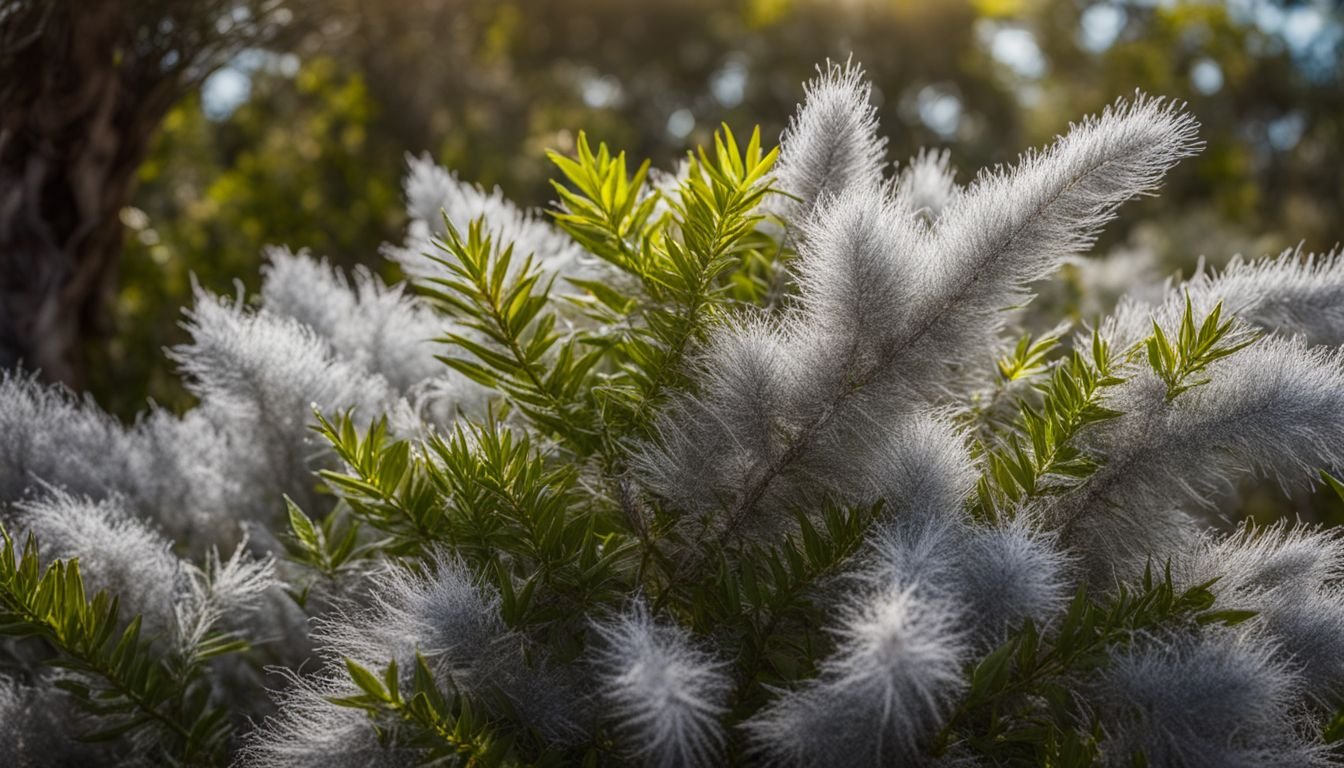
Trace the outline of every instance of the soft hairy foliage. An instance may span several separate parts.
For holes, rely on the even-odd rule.
[[[1113,748],[1124,754],[1142,754],[1151,765],[1214,766],[1306,766],[1327,764],[1323,751],[1304,740],[1293,721],[1298,682],[1281,663],[1273,661],[1270,646],[1251,642],[1248,637],[1225,637],[1215,634],[1198,639],[1161,637],[1119,656],[1099,683],[1099,705],[1113,729]]]
[[[851,62],[844,65],[828,62],[818,69],[818,76],[805,85],[805,98],[781,140],[781,153],[776,173],[779,189],[791,197],[778,205],[785,219],[796,221],[805,220],[817,202],[851,188],[872,189],[881,183],[887,140],[880,136],[876,110],[870,103],[871,85],[865,80],[862,68]]]
[[[959,617],[953,605],[920,595],[916,588],[895,585],[879,591],[841,614],[839,621],[837,646],[832,656],[823,661],[817,677],[799,689],[777,699],[743,724],[758,750],[774,762],[802,765],[888,765],[916,761],[925,742],[939,727],[964,683],[961,671],[967,648],[958,631]]]
[[[548,213],[524,211],[423,158],[409,159],[406,241],[385,248],[411,281],[390,286],[365,269],[349,275],[302,251],[270,250],[259,296],[226,299],[199,291],[183,322],[191,341],[168,352],[200,405],[179,416],[154,407],[126,426],[70,393],[6,373],[0,389],[0,761],[7,765],[240,764],[250,766],[576,765],[1311,766],[1338,763],[1344,719],[1344,535],[1300,523],[1236,524],[1238,492],[1258,484],[1299,494],[1316,482],[1344,492],[1344,312],[1340,255],[1283,254],[1160,284],[1121,285],[1138,255],[1085,255],[1120,204],[1154,191],[1175,163],[1201,149],[1195,121],[1180,105],[1138,94],[1070,127],[1052,144],[960,182],[947,151],[929,150],[891,171],[861,67],[825,64],[777,147],[725,127],[675,168],[661,172],[579,134],[573,156],[553,153],[557,202]],[[1082,328],[1026,306],[1064,269],[1085,292],[1074,310],[1095,312],[1132,287],[1113,312]]]
[[[481,219],[500,242],[511,244],[524,256],[532,256],[543,270],[552,275],[601,276],[601,262],[554,228],[540,214],[519,209],[497,189],[487,193],[481,186],[459,180],[456,173],[437,165],[427,156],[407,156],[409,169],[404,185],[409,223],[405,242],[400,246],[388,244],[385,254],[414,278],[430,278],[440,274],[440,265],[425,256],[438,252],[433,241],[446,235],[448,225],[465,231],[471,222]]]
[[[713,765],[720,760],[725,739],[721,719],[726,712],[726,699],[732,685],[723,665],[693,646],[687,632],[678,626],[656,626],[642,603],[626,613],[596,627],[603,644],[594,663],[602,682],[602,696],[609,701],[617,728],[643,762],[663,766]]]

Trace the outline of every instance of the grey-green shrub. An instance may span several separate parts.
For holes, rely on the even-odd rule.
[[[258,303],[200,294],[184,323],[193,341],[170,352],[201,404],[180,418],[157,410],[125,428],[82,401],[19,376],[0,379],[5,556],[0,558],[0,731],[12,765],[186,762],[278,766],[466,764],[833,765],[1326,765],[1338,760],[1344,675],[1344,541],[1338,533],[1288,523],[1223,531],[1209,523],[1231,489],[1259,475],[1288,487],[1333,479],[1344,459],[1344,369],[1336,255],[1246,261],[1159,289],[1143,285],[1095,325],[1027,327],[1033,288],[1088,250],[1119,204],[1154,191],[1169,168],[1201,147],[1184,107],[1139,94],[1073,126],[1055,144],[959,185],[946,153],[927,151],[891,172],[860,68],[824,65],[776,151],[724,129],[672,173],[655,172],[580,136],[574,156],[555,154],[557,203],[546,220],[421,159],[410,159],[407,241],[386,248],[412,280],[390,288],[364,270],[349,278],[303,252],[272,251]]]

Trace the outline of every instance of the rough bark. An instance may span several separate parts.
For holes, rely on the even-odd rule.
[[[164,116],[178,98],[243,45],[263,42],[271,32],[270,16],[280,5],[279,0],[9,0],[0,7],[0,367],[40,370],[43,377],[79,388],[83,381],[82,347],[105,332],[105,306],[112,292],[124,235],[119,213],[131,200],[137,171]]]

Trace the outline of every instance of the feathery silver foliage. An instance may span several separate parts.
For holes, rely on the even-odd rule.
[[[1232,534],[1219,538],[1204,536],[1199,548],[1187,561],[1191,575],[1187,580],[1194,584],[1217,578],[1216,589],[1222,596],[1260,594],[1278,590],[1298,596],[1344,579],[1344,534],[1335,529],[1323,529],[1281,521],[1267,527],[1244,525]]]
[[[757,752],[774,763],[802,766],[877,766],[909,763],[918,760],[919,750],[936,732],[965,683],[961,672],[969,650],[960,629],[961,616],[949,601],[927,595],[915,585],[889,587],[852,604],[845,613],[838,629],[838,649],[823,662],[817,678],[783,694],[743,724]]]
[[[1224,312],[1256,327],[1286,335],[1301,335],[1310,345],[1337,346],[1344,344],[1344,254],[1337,250],[1322,254],[1303,254],[1299,248],[1286,250],[1277,257],[1248,261],[1237,257],[1220,273],[1202,271],[1190,280],[1170,288],[1153,303],[1143,294],[1127,296],[1106,324],[1105,332],[1119,344],[1131,343],[1144,337],[1150,329],[1150,316],[1164,324],[1181,315],[1187,294],[1196,312],[1205,314],[1222,301]]]
[[[88,743],[75,738],[70,732],[71,723],[80,721],[81,713],[70,695],[54,685],[50,678],[39,678],[34,685],[24,685],[0,675],[0,764],[13,768],[47,768],[51,766],[77,766],[84,768],[139,766],[132,756],[106,743]]]
[[[1308,344],[1334,346],[1344,345],[1344,259],[1338,249],[1325,254],[1302,254],[1299,248],[1284,252],[1276,258],[1253,261],[1234,260],[1222,273],[1215,276],[1202,275],[1192,286],[1192,292],[1207,294],[1211,301],[1222,300],[1227,311],[1244,321],[1265,329],[1303,336]]]
[[[499,615],[500,597],[480,584],[457,557],[440,552],[430,558],[422,575],[390,563],[381,573],[365,608],[354,606],[316,619],[313,634],[325,664],[314,676],[291,675],[290,686],[277,698],[281,709],[249,738],[246,763],[252,765],[318,766],[330,749],[347,749],[377,764],[400,765],[417,760],[415,751],[393,739],[382,747],[368,718],[331,703],[330,698],[357,694],[358,690],[344,673],[343,660],[349,658],[371,669],[382,669],[395,660],[408,687],[419,652],[438,676],[441,689],[480,695],[502,694],[523,723],[561,744],[584,732],[586,714],[575,676],[543,666],[544,660],[524,658],[524,639],[508,631]]]
[[[1306,767],[1330,764],[1320,749],[1309,744],[1301,734],[1294,703],[1299,685],[1285,665],[1273,659],[1270,647],[1234,633],[1218,633],[1203,637],[1155,638],[1116,658],[1103,675],[1094,697],[1106,723],[1112,724],[1103,745],[1107,765],[1129,766],[1133,752],[1142,751],[1149,765],[1195,768],[1251,768],[1255,766]]]
[[[1098,723],[1102,765],[1128,766],[1141,750],[1150,766],[1320,766],[1335,758],[1319,742],[1320,716],[1344,697],[1344,534],[1284,524],[1217,535],[1193,514],[1255,473],[1289,486],[1344,467],[1344,351],[1344,253],[1303,257],[1297,250],[1130,296],[1099,329],[1114,357],[1093,367],[1082,358],[1039,357],[1024,344],[986,381],[984,361],[1010,324],[1036,328],[1021,309],[1037,283],[1086,249],[1123,201],[1152,192],[1170,166],[1199,149],[1195,123],[1180,106],[1139,95],[1075,126],[1052,145],[958,186],[945,152],[923,152],[888,180],[870,87],[857,65],[826,64],[785,133],[769,210],[788,226],[790,287],[782,304],[709,313],[722,321],[686,347],[695,387],[661,400],[653,438],[623,455],[630,433],[606,431],[603,390],[571,401],[584,435],[542,429],[543,467],[525,449],[400,444],[329,481],[350,494],[329,520],[313,473],[334,460],[309,427],[313,411],[391,416],[392,433],[423,438],[488,393],[437,362],[431,339],[461,328],[419,299],[363,270],[348,275],[304,253],[271,250],[258,309],[200,292],[184,324],[193,341],[170,352],[202,404],[182,417],[153,407],[127,427],[61,389],[0,373],[0,514],[15,533],[34,532],[46,558],[79,558],[88,590],[108,589],[145,620],[150,648],[209,676],[209,701],[239,716],[251,710],[258,658],[287,661],[278,709],[233,754],[243,766],[413,765],[436,756],[435,725],[345,706],[365,702],[345,660],[414,687],[421,657],[438,687],[486,726],[484,742],[531,757],[604,755],[658,766],[713,765],[735,758],[818,766],[989,764],[1000,742],[968,737],[990,705],[1010,723],[1063,687],[1072,726]],[[431,240],[480,218],[497,246],[535,257],[546,278],[597,278],[624,292],[613,271],[540,218],[424,159],[411,159],[405,187],[411,222],[404,245],[386,248],[414,280],[438,276]],[[1061,613],[1079,582],[1105,582],[1169,561],[1176,589],[1210,584],[1216,612],[1159,602],[1105,616],[1106,663],[1060,655],[991,701],[967,700],[967,669],[1030,619],[1055,651]],[[76,711],[56,683],[84,672],[40,669],[41,642],[20,638],[1,645],[0,707],[0,762],[93,764],[136,757],[152,736],[128,735],[99,757],[56,732]],[[1188,352],[1195,332],[1175,333],[1187,305],[1201,318],[1221,302],[1238,342],[1271,333],[1225,357]],[[490,566],[425,541],[426,558],[406,556],[409,535],[382,519],[383,506],[431,534],[489,545]],[[596,507],[557,510],[532,491],[537,472],[575,459],[563,493],[597,493]],[[564,329],[634,368],[647,361],[623,324],[586,337],[596,313]],[[296,560],[276,562],[282,492],[318,514],[319,529],[294,519]],[[719,592],[682,579],[710,560],[741,572]],[[476,518],[472,487],[511,507],[505,526]],[[1111,284],[1127,257],[1076,269],[1078,283]],[[623,583],[658,590],[657,613],[638,599],[619,610]],[[1182,351],[1141,355],[1155,321]],[[611,369],[605,359],[577,374],[563,386],[599,386]],[[206,658],[219,637],[258,641],[245,653]],[[857,508],[799,521],[793,514],[835,502]],[[610,526],[612,484],[633,531]],[[656,518],[644,516],[639,486],[658,497]],[[420,526],[420,513],[448,514],[446,529]],[[667,194],[677,177],[653,174],[654,194]],[[339,545],[347,513],[363,527]],[[715,622],[702,638],[678,621]],[[749,241],[781,234],[772,218]],[[814,644],[816,628],[829,628],[835,642]],[[538,578],[514,570],[535,559]]]
[[[428,154],[418,158],[408,155],[408,173],[403,183],[410,220],[403,245],[384,245],[384,256],[398,263],[413,281],[442,276],[443,267],[425,255],[439,253],[432,240],[447,236],[444,216],[461,232],[466,232],[472,221],[483,218],[485,229],[501,247],[512,244],[519,257],[532,256],[536,265],[549,275],[597,280],[610,273],[604,262],[589,254],[540,216],[516,207],[498,188],[488,193],[479,186],[459,180],[454,172],[435,164]]]
[[[184,326],[192,337],[191,343],[173,348],[168,353],[186,376],[189,389],[207,403],[232,410],[236,418],[251,419],[259,417],[288,425],[297,419],[307,425],[309,408],[296,415],[283,408],[292,403],[314,404],[325,411],[361,405],[372,409],[387,402],[386,385],[382,378],[368,375],[350,362],[335,356],[314,330],[300,323],[265,311],[249,312],[237,301],[231,301],[198,290],[195,306],[187,311]]]
[[[263,268],[262,307],[276,315],[290,317],[311,328],[330,343],[336,354],[383,376],[396,391],[404,393],[424,381],[444,373],[447,369],[435,358],[436,349],[431,340],[445,333],[450,321],[435,315],[430,308],[398,286],[389,287],[364,267],[357,268],[350,280],[324,260],[317,260],[303,252],[295,254],[284,248],[267,249],[268,265]]]
[[[1007,632],[1019,630],[1024,620],[1030,619],[1039,627],[1047,625],[1072,596],[1073,588],[1069,578],[1070,556],[1059,548],[1053,537],[1032,529],[1021,519],[1001,525],[976,526],[967,538],[964,557],[958,561],[955,574],[957,595],[967,602],[966,613],[974,619],[977,639],[988,644],[1000,642]]]
[[[275,575],[275,563],[273,557],[258,559],[247,556],[245,537],[227,560],[221,560],[217,549],[208,552],[203,568],[189,563],[185,570],[190,580],[182,600],[174,604],[177,629],[177,650],[186,657],[194,655],[211,633],[220,631],[249,636],[257,622],[248,621],[261,605],[264,593],[281,585]]]
[[[0,473],[0,502],[18,500],[43,482],[83,495],[101,497],[120,487],[122,433],[119,425],[89,400],[80,399],[60,386],[45,387],[32,376],[0,370]]]
[[[499,597],[480,586],[463,563],[452,556],[441,553],[432,558],[424,576],[389,563],[379,574],[367,609],[317,620],[315,634],[326,655],[338,662],[348,657],[374,669],[394,660],[408,673],[413,670],[417,651],[433,662],[436,668],[451,673],[459,685],[468,687],[491,661],[493,650],[506,631],[499,614]]]
[[[1243,476],[1258,472],[1285,485],[1314,480],[1317,469],[1344,464],[1344,365],[1338,352],[1308,347],[1298,338],[1268,337],[1207,367],[1208,383],[1168,400],[1165,386],[1148,367],[1139,369],[1116,390],[1107,405],[1127,415],[1101,424],[1085,441],[1087,454],[1106,457],[1106,463],[1080,488],[1054,502],[1047,514],[1070,532],[1068,543],[1094,542],[1098,552],[1160,558],[1168,549],[1156,537],[1171,529],[1161,518],[1183,502],[1205,505]]]
[[[334,672],[329,670],[305,676],[290,672],[283,674],[289,686],[276,696],[277,713],[266,718],[263,724],[249,733],[239,752],[236,764],[245,768],[405,768],[419,763],[423,758],[422,751],[393,741],[390,745],[381,743],[365,712],[333,705],[329,698],[354,694],[358,690]]]
[[[656,623],[641,602],[621,615],[594,625],[602,645],[595,662],[602,696],[624,744],[646,766],[707,766],[719,764],[725,739],[720,719],[727,711],[727,697],[734,686],[723,666],[702,650],[695,647],[687,632],[677,625]]]
[[[794,223],[807,216],[823,198],[852,189],[875,189],[881,182],[887,140],[879,136],[876,109],[870,102],[872,88],[859,65],[849,62],[843,65],[828,61],[804,87],[805,98],[780,139],[780,153],[775,172],[778,188],[797,199],[776,198],[772,203],[782,217]]]
[[[915,328],[930,339],[929,353],[945,356],[960,343],[982,338],[994,327],[997,310],[1025,301],[1024,286],[1054,272],[1064,260],[1087,249],[1121,203],[1137,196],[1151,194],[1171,167],[1203,146],[1196,138],[1198,123],[1178,104],[1138,94],[1131,102],[1119,100],[1097,117],[1085,118],[1046,150],[1026,152],[1015,166],[983,172],[946,207],[933,229],[936,242],[927,260],[928,267],[918,294],[925,309],[915,315],[929,318]]]
[[[119,495],[119,503],[137,518],[154,521],[170,538],[202,551],[211,544],[226,543],[237,534],[237,523],[230,518],[240,507],[238,480],[226,472],[228,443],[219,426],[195,409],[180,418],[155,407],[140,416],[132,427],[124,427],[89,401],[78,399],[58,385],[44,386],[31,377],[0,372],[0,447],[0,501],[16,501],[50,486],[93,501]]]
[[[1098,229],[1126,199],[1151,192],[1168,168],[1197,149],[1194,119],[1172,104],[1140,96],[1076,125],[1047,151],[1027,153],[1015,167],[984,173],[946,207],[935,225],[928,230],[891,202],[881,188],[846,187],[809,222],[799,249],[800,300],[776,334],[752,330],[751,335],[781,349],[761,352],[759,357],[790,368],[780,414],[753,420],[775,428],[769,439],[745,441],[735,461],[707,465],[701,457],[715,454],[714,444],[725,439],[724,429],[704,416],[724,413],[721,401],[747,399],[759,384],[761,366],[750,367],[751,378],[738,379],[727,369],[708,374],[711,386],[669,409],[659,423],[660,443],[646,447],[636,463],[644,480],[655,492],[669,490],[668,478],[685,477],[684,468],[697,464],[707,472],[698,483],[674,492],[685,509],[699,511],[728,507],[728,528],[736,527],[758,504],[789,494],[801,476],[811,480],[862,469],[881,458],[872,435],[887,433],[919,400],[938,396],[950,371],[978,341],[993,334],[1001,321],[1000,309],[1025,300],[1024,286],[1054,270],[1062,260],[1090,244]],[[714,351],[742,345],[741,324],[730,324],[721,333],[739,337],[730,344],[710,345],[701,372],[725,363]]]
[[[701,386],[700,396],[672,399],[659,422],[660,442],[649,444],[633,460],[645,484],[686,509],[712,508],[731,499],[761,457],[774,455],[779,449],[783,424],[781,417],[789,412],[788,400],[794,388],[792,380],[798,373],[797,362],[791,358],[783,334],[768,323],[754,320],[730,321],[711,338],[708,346],[693,363]]]
[[[333,354],[328,344],[310,328],[294,320],[263,311],[250,312],[237,303],[198,290],[196,303],[184,324],[193,340],[168,351],[183,373],[189,390],[202,399],[201,411],[227,434],[230,471],[244,479],[239,487],[253,496],[243,507],[260,516],[263,510],[279,508],[281,494],[287,493],[302,504],[311,496],[313,462],[324,450],[309,429],[315,408],[330,415],[350,408],[369,416],[388,411],[391,398],[385,379]]]
[[[230,452],[233,448],[226,428],[207,417],[202,409],[192,409],[180,417],[157,407],[151,407],[126,434],[123,448],[126,465],[121,492],[142,518],[153,520],[168,538],[201,556],[212,547],[234,546],[240,533],[239,518],[255,517],[256,512],[243,506],[247,497],[231,467]]]
[[[895,585],[919,584],[922,590],[960,606],[962,626],[971,644],[978,648],[1001,642],[1006,632],[1018,630],[1025,619],[1031,619],[1039,626],[1047,625],[1072,594],[1071,555],[1060,548],[1054,536],[1035,530],[1023,519],[997,524],[972,524],[958,506],[943,507],[937,515],[916,516],[901,514],[879,523],[869,537],[867,562],[855,575],[859,582],[879,589]]]
[[[1324,699],[1344,693],[1344,536],[1336,529],[1318,529],[1281,522],[1260,530],[1249,525],[1219,540],[1206,535],[1192,554],[1181,561],[1188,572],[1186,580],[1194,584],[1216,579],[1214,587],[1222,608],[1255,611],[1254,623],[1277,642],[1274,653],[1310,681],[1312,697]]]
[[[944,209],[960,193],[961,188],[955,181],[955,171],[950,164],[950,154],[949,150],[935,151],[925,149],[920,151],[901,172],[895,181],[894,197],[897,204],[931,224],[937,221]]]
[[[911,325],[922,268],[917,258],[926,245],[924,231],[911,212],[903,209],[888,196],[870,187],[851,186],[840,190],[818,202],[815,215],[802,221],[803,243],[793,268],[799,287],[798,333],[813,337],[829,359],[816,360],[816,364],[836,367],[839,374],[878,367],[890,334]]]
[[[399,565],[389,564],[381,571],[367,607],[334,612],[316,620],[313,635],[325,664],[313,675],[287,674],[289,686],[277,696],[279,711],[249,736],[243,759],[245,766],[319,766],[339,755],[343,765],[407,765],[419,761],[418,752],[395,741],[383,746],[366,714],[331,703],[332,698],[359,693],[344,671],[344,659],[349,658],[367,668],[380,670],[395,660],[408,686],[416,664],[416,653],[422,654],[437,673],[445,690],[478,691],[486,682],[502,652],[506,630],[499,615],[499,598],[479,585],[462,563],[450,554],[438,553],[427,562],[425,574],[412,573]]]
[[[870,590],[880,593],[895,586],[905,586],[914,584],[955,601],[956,569],[965,557],[971,526],[963,514],[945,514],[935,517],[895,516],[876,525],[865,542],[868,548],[863,567],[854,574],[855,578]]]
[[[127,512],[121,499],[114,496],[95,501],[54,488],[41,496],[16,504],[18,530],[36,536],[43,560],[78,558],[88,594],[104,589],[119,598],[127,616],[141,615],[148,634],[170,634],[175,627],[174,606],[188,585],[188,566],[171,553],[169,542]]]
[[[7,436],[0,444],[0,501],[16,501],[50,487],[95,501],[117,496],[129,515],[154,522],[169,537],[202,552],[211,545],[233,543],[239,530],[233,516],[246,507],[237,477],[228,473],[230,442],[221,427],[198,408],[179,418],[154,406],[126,428],[88,401],[76,398],[59,385],[44,386],[31,377],[0,373],[0,432]]]
[[[304,253],[294,254],[286,248],[268,249],[269,265],[263,269],[262,301],[264,309],[296,320],[310,328],[327,341],[338,356],[383,377],[394,391],[431,410],[435,421],[446,423],[459,412],[482,413],[491,392],[439,361],[439,356],[468,356],[463,350],[434,342],[450,333],[475,335],[449,317],[436,313],[426,302],[406,292],[403,285],[387,286],[364,266],[357,267],[350,279],[324,260],[317,260]]]
[[[1268,635],[1279,643],[1278,654],[1310,684],[1306,696],[1326,706],[1337,703],[1344,694],[1344,588],[1337,584],[1331,588],[1308,592],[1293,599],[1284,594],[1262,606],[1258,617]]]

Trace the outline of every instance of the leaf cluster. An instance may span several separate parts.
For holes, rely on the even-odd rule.
[[[1211,379],[1201,375],[1211,363],[1231,355],[1255,342],[1257,336],[1238,331],[1234,317],[1222,320],[1222,304],[1221,300],[1200,322],[1195,320],[1191,298],[1187,293],[1179,329],[1173,344],[1155,318],[1152,323],[1153,333],[1144,343],[1150,365],[1167,387],[1166,398],[1169,402],[1188,390],[1208,383]]]
[[[1108,389],[1126,381],[1116,372],[1117,362],[1108,342],[1098,333],[1094,333],[1088,353],[1073,349],[1063,362],[1052,366],[1045,362],[1046,353],[1056,345],[1049,336],[1033,344],[1025,335],[1010,358],[999,362],[1000,375],[1011,381],[1050,368],[1050,376],[1035,385],[1041,400],[1035,406],[1025,399],[1019,400],[1018,417],[1000,444],[984,452],[985,471],[977,483],[973,511],[981,518],[996,519],[1010,515],[1031,498],[1064,492],[1090,476],[1099,467],[1098,459],[1083,452],[1073,441],[1083,429],[1122,415],[1102,404]]]
[[[689,386],[682,363],[729,299],[761,297],[767,289],[773,242],[756,231],[759,205],[772,191],[768,175],[779,150],[764,151],[758,127],[743,150],[726,124],[714,137],[713,154],[702,148],[687,157],[685,176],[674,191],[666,192],[649,186],[647,160],[628,178],[624,152],[613,155],[603,143],[595,153],[581,133],[576,159],[552,153],[550,157],[573,187],[554,181],[562,209],[554,214],[558,226],[596,254],[636,280],[643,299],[636,302],[605,284],[571,281],[592,293],[595,317],[617,332],[609,338],[592,340],[608,350],[612,362],[594,393],[600,398],[599,408],[618,434],[646,436],[655,407],[669,390]]]
[[[422,754],[422,765],[473,766],[521,765],[511,738],[497,734],[486,717],[456,690],[442,691],[424,656],[417,654],[414,670],[404,690],[401,674],[395,661],[390,662],[380,677],[355,661],[347,659],[344,667],[351,680],[360,690],[358,694],[330,699],[337,706],[360,710],[369,716],[381,744],[387,747],[411,748]]]
[[[1097,599],[1081,586],[1058,625],[1045,632],[1028,618],[1022,628],[972,666],[968,672],[969,688],[937,739],[936,749],[942,751],[955,741],[1001,765],[1081,767],[1098,764],[1102,724],[1090,713],[1080,709],[1075,682],[1094,676],[1120,650],[1152,633],[1186,631],[1209,624],[1235,625],[1256,615],[1253,611],[1215,609],[1214,580],[1179,590],[1173,582],[1169,564],[1157,575],[1149,565],[1137,587],[1121,585],[1112,597]]]
[[[343,510],[334,510],[315,522],[293,500],[285,497],[290,534],[281,540],[290,559],[306,567],[328,582],[335,582],[358,571],[389,543],[385,540],[368,541],[363,537],[361,523]],[[298,590],[290,589],[289,593],[300,607],[305,607],[313,584],[309,583]]]
[[[348,413],[334,423],[319,415],[317,428],[347,464],[347,471],[325,470],[322,475],[359,520],[386,536],[376,546],[386,553],[412,562],[438,548],[448,548],[469,563],[485,582],[498,589],[503,599],[502,614],[507,624],[518,627],[563,626],[578,633],[576,611],[597,601],[614,600],[625,593],[635,549],[614,508],[577,492],[574,466],[550,462],[526,434],[493,420],[482,425],[460,424],[447,436],[433,435],[416,452],[406,440],[389,440],[385,418],[375,421],[361,435]]]
[[[46,663],[62,671],[55,682],[93,719],[94,728],[80,735],[85,741],[106,742],[128,735],[151,751],[149,756],[169,764],[211,764],[221,762],[233,731],[228,709],[214,704],[203,667],[209,660],[248,649],[246,641],[223,632],[210,634],[186,652],[163,652],[153,638],[143,637],[141,617],[122,622],[118,598],[101,590],[89,598],[77,560],[54,560],[42,569],[37,542],[31,535],[19,553],[9,532],[0,525],[0,635],[40,638],[54,654]]]
[[[578,336],[560,331],[560,318],[550,299],[552,284],[529,255],[516,263],[512,244],[496,244],[480,218],[472,222],[464,239],[445,215],[446,237],[437,243],[449,258],[430,256],[447,271],[447,276],[431,278],[426,292],[439,306],[462,318],[466,329],[476,333],[451,333],[438,340],[470,353],[476,360],[441,355],[440,360],[481,385],[501,391],[546,433],[563,436],[581,457],[598,447],[589,409],[582,407],[589,373],[602,356],[602,348],[586,347]]]

